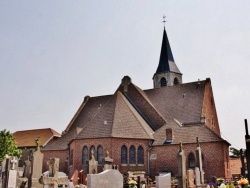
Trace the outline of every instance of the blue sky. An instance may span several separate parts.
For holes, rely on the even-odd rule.
[[[160,0],[156,1],[120,1],[114,0],[104,1],[88,1],[76,0],[72,1],[58,0],[40,0],[34,1],[2,0],[0,6],[0,128],[12,131],[42,128],[52,128],[60,133],[65,129],[86,95],[95,96],[113,94],[119,85],[123,76],[127,75],[131,77],[134,84],[143,89],[149,89],[153,87],[152,77],[156,70],[158,64],[163,30],[162,15],[166,15],[166,29],[176,63],[183,75],[183,82],[189,82],[211,78],[222,137],[237,148],[245,148],[244,137],[244,119],[250,119],[250,72],[250,16],[249,12],[250,2],[246,0],[233,1],[229,0],[193,1]]]

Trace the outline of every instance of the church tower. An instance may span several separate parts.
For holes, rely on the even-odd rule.
[[[155,74],[154,73],[153,80],[154,84],[154,88],[159,88],[165,86],[170,86],[183,83],[182,82],[182,74],[175,63],[172,52],[170,46],[166,31],[164,26],[163,36],[161,50],[160,58],[158,67]]]

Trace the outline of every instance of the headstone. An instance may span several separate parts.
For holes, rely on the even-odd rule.
[[[112,160],[109,156],[109,152],[107,150],[107,157],[104,158],[104,166],[103,170],[111,169],[115,169],[112,164],[113,164],[113,158]]]
[[[196,186],[201,186],[201,182],[200,171],[198,167],[195,167],[195,182]]]
[[[9,157],[10,167],[8,174],[8,188],[15,188],[17,187],[18,175],[18,158],[14,156],[13,157]]]
[[[178,159],[178,172],[177,179],[179,180],[178,183],[178,187],[181,188],[186,188],[186,157],[184,151],[182,147],[182,143],[180,143],[180,148],[178,154],[177,161]]]
[[[2,184],[2,188],[6,188],[7,187],[8,177],[8,172],[10,167],[9,166],[9,159],[7,158],[2,161],[2,166],[1,164],[2,168],[1,170]]]
[[[90,188],[123,188],[123,176],[119,171],[111,169],[109,169],[97,174],[88,174],[87,177],[87,187]]]
[[[171,173],[169,173],[164,175],[158,176],[156,176],[156,188],[164,188],[162,187],[167,188],[171,188]]]
[[[187,171],[187,184],[188,188],[194,188],[195,187],[194,180],[194,170],[190,169],[188,170]]]
[[[91,156],[91,160],[89,162],[89,174],[96,174],[97,172],[98,161],[95,160],[94,155],[94,150],[91,151],[92,155]]]
[[[49,167],[49,171],[44,173],[42,177],[40,177],[39,181],[44,187],[57,188],[58,188],[58,185],[67,186],[68,186],[68,178],[65,173],[57,171],[59,170],[59,158],[49,158],[47,162],[47,163]]]
[[[28,158],[24,163],[24,165],[23,170],[24,168],[23,173],[23,177],[28,179],[27,184],[28,187],[31,187],[31,161],[29,159],[29,155]]]
[[[197,136],[197,143],[196,152],[196,156],[198,160],[197,161],[196,167],[198,167],[200,172],[200,182],[202,186],[204,183],[204,175],[203,170],[202,157],[201,150],[198,138]]]
[[[33,154],[32,171],[32,187],[41,188],[42,188],[42,186],[39,182],[39,178],[42,176],[42,172],[43,156],[44,156],[43,153],[42,154],[40,150],[41,142],[38,137],[35,141],[36,141],[37,146],[36,150]]]
[[[47,162],[47,164],[49,167],[49,177],[54,177],[58,175],[57,173],[59,172],[59,158],[49,158]]]

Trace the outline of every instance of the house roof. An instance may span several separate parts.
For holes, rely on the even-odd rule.
[[[142,90],[137,86],[133,84],[128,76],[124,76],[120,85],[113,95],[100,96],[94,97],[85,97],[85,99],[65,131],[65,134],[60,138],[56,140],[52,140],[43,150],[57,150],[66,149],[69,142],[75,139],[102,138],[130,138],[154,140],[154,145],[163,145],[166,138],[166,134],[165,130],[171,128],[173,135],[173,144],[177,144],[181,141],[183,143],[195,143],[198,135],[200,142],[223,141],[223,139],[208,128],[202,120],[202,110],[206,84],[210,84],[210,79],[194,82],[170,86],[147,90]]]
[[[17,131],[14,133],[13,132],[13,137],[15,138],[18,147],[35,147],[36,145],[35,139],[39,137],[40,142],[41,140],[41,145],[44,146],[52,139],[55,137],[60,137],[61,135],[57,132],[54,130],[50,128],[47,128],[43,129],[33,129],[29,130]]]

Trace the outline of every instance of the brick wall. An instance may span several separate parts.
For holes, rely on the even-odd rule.
[[[202,112],[202,116],[205,117],[206,125],[207,126],[218,135],[221,136],[220,131],[218,119],[216,109],[213,95],[211,83],[210,79],[206,79],[206,84],[205,89],[204,100]]]
[[[89,147],[94,146],[96,150],[98,146],[101,145],[103,149],[103,157],[106,157],[106,152],[108,149],[110,158],[114,160],[113,164],[119,166],[119,170],[121,173],[125,173],[128,171],[145,171],[147,175],[153,177],[161,171],[169,170],[173,172],[173,175],[177,174],[178,169],[177,164],[177,156],[179,149],[179,145],[158,146],[154,146],[151,150],[149,156],[147,152],[149,149],[148,144],[148,140],[132,139],[104,138],[100,139],[75,140],[70,144],[70,148],[74,153],[74,158],[72,166],[70,168],[70,173],[72,174],[74,170],[83,170],[88,173],[87,167],[82,165],[82,150],[84,146]],[[231,174],[228,153],[228,142],[211,142],[209,143],[200,143],[201,150],[204,157],[204,161],[203,166],[205,173],[205,179],[210,180],[214,177],[221,177],[230,178]],[[140,146],[142,146],[144,150],[144,165],[129,165],[129,155],[127,159],[128,163],[127,165],[121,165],[121,148],[124,144],[127,148],[129,153],[129,148],[132,144],[136,149]],[[197,160],[195,152],[196,147],[196,143],[192,144],[183,144],[183,148],[185,152],[186,156],[186,163],[188,167],[188,156],[191,152],[195,155],[195,160]],[[156,154],[156,160],[148,160],[148,157],[152,154]],[[103,167],[102,165],[98,165],[98,172],[102,171]],[[96,161],[97,159],[96,155],[95,157]],[[137,152],[136,157],[137,159]]]
[[[53,151],[42,151],[43,155],[44,153],[43,166],[43,172],[48,171],[47,159],[48,160],[50,158],[59,158],[60,162],[59,160],[59,171],[63,172],[67,174],[68,174],[68,165],[67,161],[68,157],[68,151],[66,150],[53,150],[55,151],[51,150]]]

